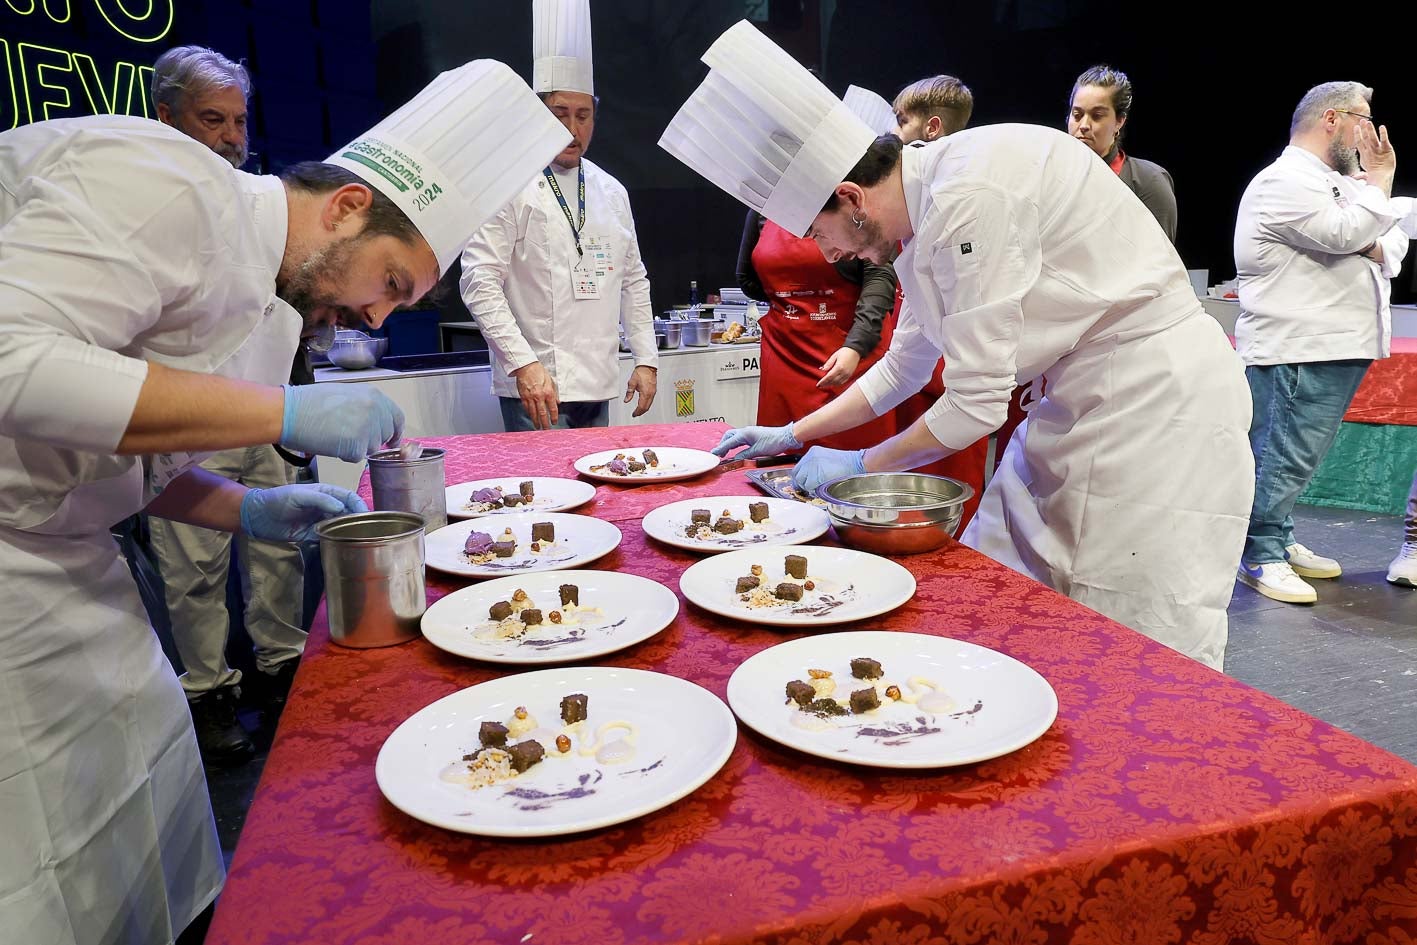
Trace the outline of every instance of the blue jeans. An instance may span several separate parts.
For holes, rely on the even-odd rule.
[[[563,402],[558,405],[559,420],[552,428],[563,429],[608,426],[609,401],[591,402]],[[505,432],[529,432],[535,430],[533,421],[519,398],[499,397]]]
[[[1253,412],[1249,436],[1256,463],[1256,489],[1243,556],[1245,563],[1258,564],[1286,561],[1285,547],[1294,543],[1292,509],[1334,441],[1344,415],[1372,361],[1359,359],[1338,361],[1257,366],[1246,366],[1246,377],[1252,394]]]

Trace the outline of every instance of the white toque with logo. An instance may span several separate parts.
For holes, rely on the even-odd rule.
[[[591,27],[589,0],[533,0],[533,90],[539,94],[557,91],[568,91],[594,95]]]
[[[803,236],[834,190],[866,152],[877,135],[799,63],[745,20],[727,30],[702,57],[712,71],[679,111],[660,139],[660,146],[720,188],[795,235]]]
[[[474,232],[504,206],[571,141],[571,135],[514,71],[495,60],[477,60],[441,74],[405,105],[326,159],[327,163],[345,168],[391,199],[409,218],[431,247],[443,272],[458,257]]]
[[[843,97],[843,102],[878,136],[894,132],[896,128],[896,119],[891,104],[875,92],[855,85],[850,85]]]

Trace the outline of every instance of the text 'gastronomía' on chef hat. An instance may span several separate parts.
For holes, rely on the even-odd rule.
[[[795,235],[803,236],[834,190],[866,152],[877,135],[799,63],[745,20],[727,30],[702,57],[712,71],[674,117],[658,144],[715,185]]]
[[[594,96],[591,24],[589,0],[533,0],[533,90],[539,94],[561,91],[578,92]]]
[[[491,60],[477,60],[441,74],[405,105],[326,159],[326,163],[343,167],[392,200],[407,216],[432,248],[442,271],[446,271],[477,229],[503,207],[571,141],[571,135],[517,74],[505,64]]]
[[[891,104],[875,92],[852,84],[847,90],[842,100],[877,136],[893,133],[896,128],[896,119]]]

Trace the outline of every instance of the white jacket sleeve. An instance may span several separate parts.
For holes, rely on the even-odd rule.
[[[1282,242],[1299,248],[1339,255],[1359,253],[1370,246],[1397,223],[1401,215],[1378,187],[1362,184],[1356,200],[1341,208],[1330,192],[1308,181],[1291,178],[1275,178],[1260,202],[1257,222],[1261,230]]]
[[[475,233],[462,254],[460,285],[461,296],[489,346],[510,372],[539,360],[517,323],[506,296],[505,286],[517,240],[525,236],[520,230],[519,209],[524,205],[518,200],[513,200]]]
[[[658,351],[653,326],[653,311],[648,276],[641,255],[627,193],[622,191],[619,195],[621,199],[617,211],[622,215],[622,223],[628,234],[622,279],[620,313],[627,340],[637,366],[658,367]]]
[[[1410,197],[1394,197],[1390,201],[1395,211],[1401,215],[1398,226],[1410,239],[1417,239],[1417,199]]]
[[[1042,267],[1038,215],[1033,205],[989,184],[971,184],[967,189],[953,190],[936,201],[937,214],[928,214],[915,238],[925,240],[920,250],[930,252],[930,267],[946,313],[941,330],[945,393],[924,415],[928,427],[940,444],[959,451],[1003,424],[1016,378],[1017,354],[1023,327],[1022,300],[1037,281]]]
[[[858,379],[857,386],[866,398],[876,416],[881,416],[898,406],[928,383],[941,354],[924,335],[907,298],[902,304],[890,345],[884,355]]]
[[[1393,279],[1399,274],[1404,258],[1407,254],[1409,245],[1409,237],[1399,224],[1393,227],[1376,241],[1383,251],[1383,261],[1381,265],[1381,271],[1384,278]]]
[[[120,238],[70,192],[31,178],[16,195],[24,204],[0,231],[0,409],[0,433],[19,439],[34,439],[65,448],[112,454],[129,424],[148,369],[147,362],[117,354],[160,318],[163,298],[148,268],[135,255],[133,237]],[[163,206],[151,209],[155,230],[162,230]]]

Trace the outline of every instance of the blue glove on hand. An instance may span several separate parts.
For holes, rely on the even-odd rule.
[[[814,445],[794,467],[792,476],[794,487],[809,496],[815,495],[816,489],[822,484],[841,477],[865,473],[864,460],[866,450],[839,450]]]
[[[305,542],[318,540],[314,527],[326,519],[342,515],[369,511],[367,505],[356,493],[331,484],[315,483],[249,490],[243,498],[240,508],[241,531],[254,538],[271,541]]]
[[[404,413],[390,398],[364,384],[350,383],[324,383],[304,385],[285,385],[284,413],[280,445],[300,452],[337,457],[348,462],[358,462],[390,441],[396,441],[402,436]]]
[[[710,451],[715,455],[723,458],[732,450],[742,446],[748,447],[733,459],[752,459],[777,455],[801,448],[803,444],[794,437],[792,430],[792,422],[780,427],[750,426],[727,431],[717,446]]]

